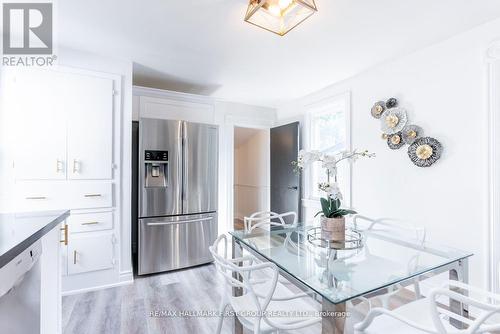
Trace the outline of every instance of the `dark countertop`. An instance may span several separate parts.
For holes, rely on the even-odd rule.
[[[0,268],[8,263],[32,244],[50,231],[69,216],[69,210],[58,210],[56,211],[46,211],[23,213],[4,213],[0,214]]]

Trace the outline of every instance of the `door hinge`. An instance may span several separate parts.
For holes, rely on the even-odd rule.
[[[113,258],[111,262],[113,266],[116,265],[116,261],[117,262],[115,258]]]
[[[117,239],[115,235],[113,233],[112,237],[112,241],[111,239],[112,244],[116,244],[117,243]]]
[[[112,95],[115,96],[119,95],[121,93],[117,90],[113,90]]]

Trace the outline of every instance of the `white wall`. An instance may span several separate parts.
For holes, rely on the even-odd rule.
[[[352,109],[352,148],[367,149],[377,153],[377,158],[357,162],[353,169],[352,199],[354,207],[361,213],[369,216],[402,218],[427,227],[430,240],[475,252],[471,261],[470,274],[472,283],[485,287],[487,276],[487,231],[488,224],[487,189],[487,144],[486,68],[485,53],[491,41],[500,36],[500,20],[496,20],[437,44],[401,58],[381,64],[352,78],[295,101],[278,109],[278,119],[300,118],[303,111],[301,106],[347,91],[351,91]],[[370,109],[374,102],[392,97],[398,98],[401,106],[407,109],[410,121],[423,127],[426,135],[434,137],[442,142],[444,150],[441,160],[430,168],[417,168],[409,159],[405,148],[395,151],[390,150],[380,136],[379,122],[371,117]]]
[[[246,216],[259,211],[270,211],[270,205],[270,134],[269,130],[253,130],[253,134],[237,147],[235,147],[234,158],[234,217],[242,219]],[[242,128],[235,128],[235,137]]]

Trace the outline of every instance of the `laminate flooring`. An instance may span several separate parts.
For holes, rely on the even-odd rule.
[[[218,318],[214,317],[177,317],[165,313],[159,318],[150,312],[195,311],[217,311],[223,289],[222,278],[216,270],[214,264],[210,264],[162,274],[140,277],[136,277],[133,284],[75,295],[71,295],[63,297],[63,334],[70,334],[207,334],[215,332]],[[279,333],[308,334],[321,333],[320,324],[300,331],[281,332]],[[222,333],[227,334],[233,333],[234,318],[225,318]],[[410,295],[394,302],[400,304],[411,299]],[[359,315],[348,320],[354,323],[361,320],[363,316]],[[309,302],[320,310],[320,305],[311,298]],[[352,333],[352,324],[346,326],[346,333]]]

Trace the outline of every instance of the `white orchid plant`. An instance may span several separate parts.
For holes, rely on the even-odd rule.
[[[326,193],[326,198],[320,198],[322,210],[318,212],[315,216],[322,214],[327,218],[337,218],[356,213],[355,211],[341,208],[341,201],[343,197],[337,181],[337,164],[342,161],[347,161],[351,163],[355,162],[359,157],[375,157],[375,153],[369,153],[367,150],[359,152],[357,150],[351,151],[346,151],[335,154],[328,154],[317,151],[309,151],[301,150],[298,155],[297,161],[291,161],[295,172],[299,173],[310,165],[315,162],[321,162],[322,168],[326,170],[327,178],[327,182],[322,182],[318,184],[318,189]],[[333,182],[330,180],[333,176]]]

